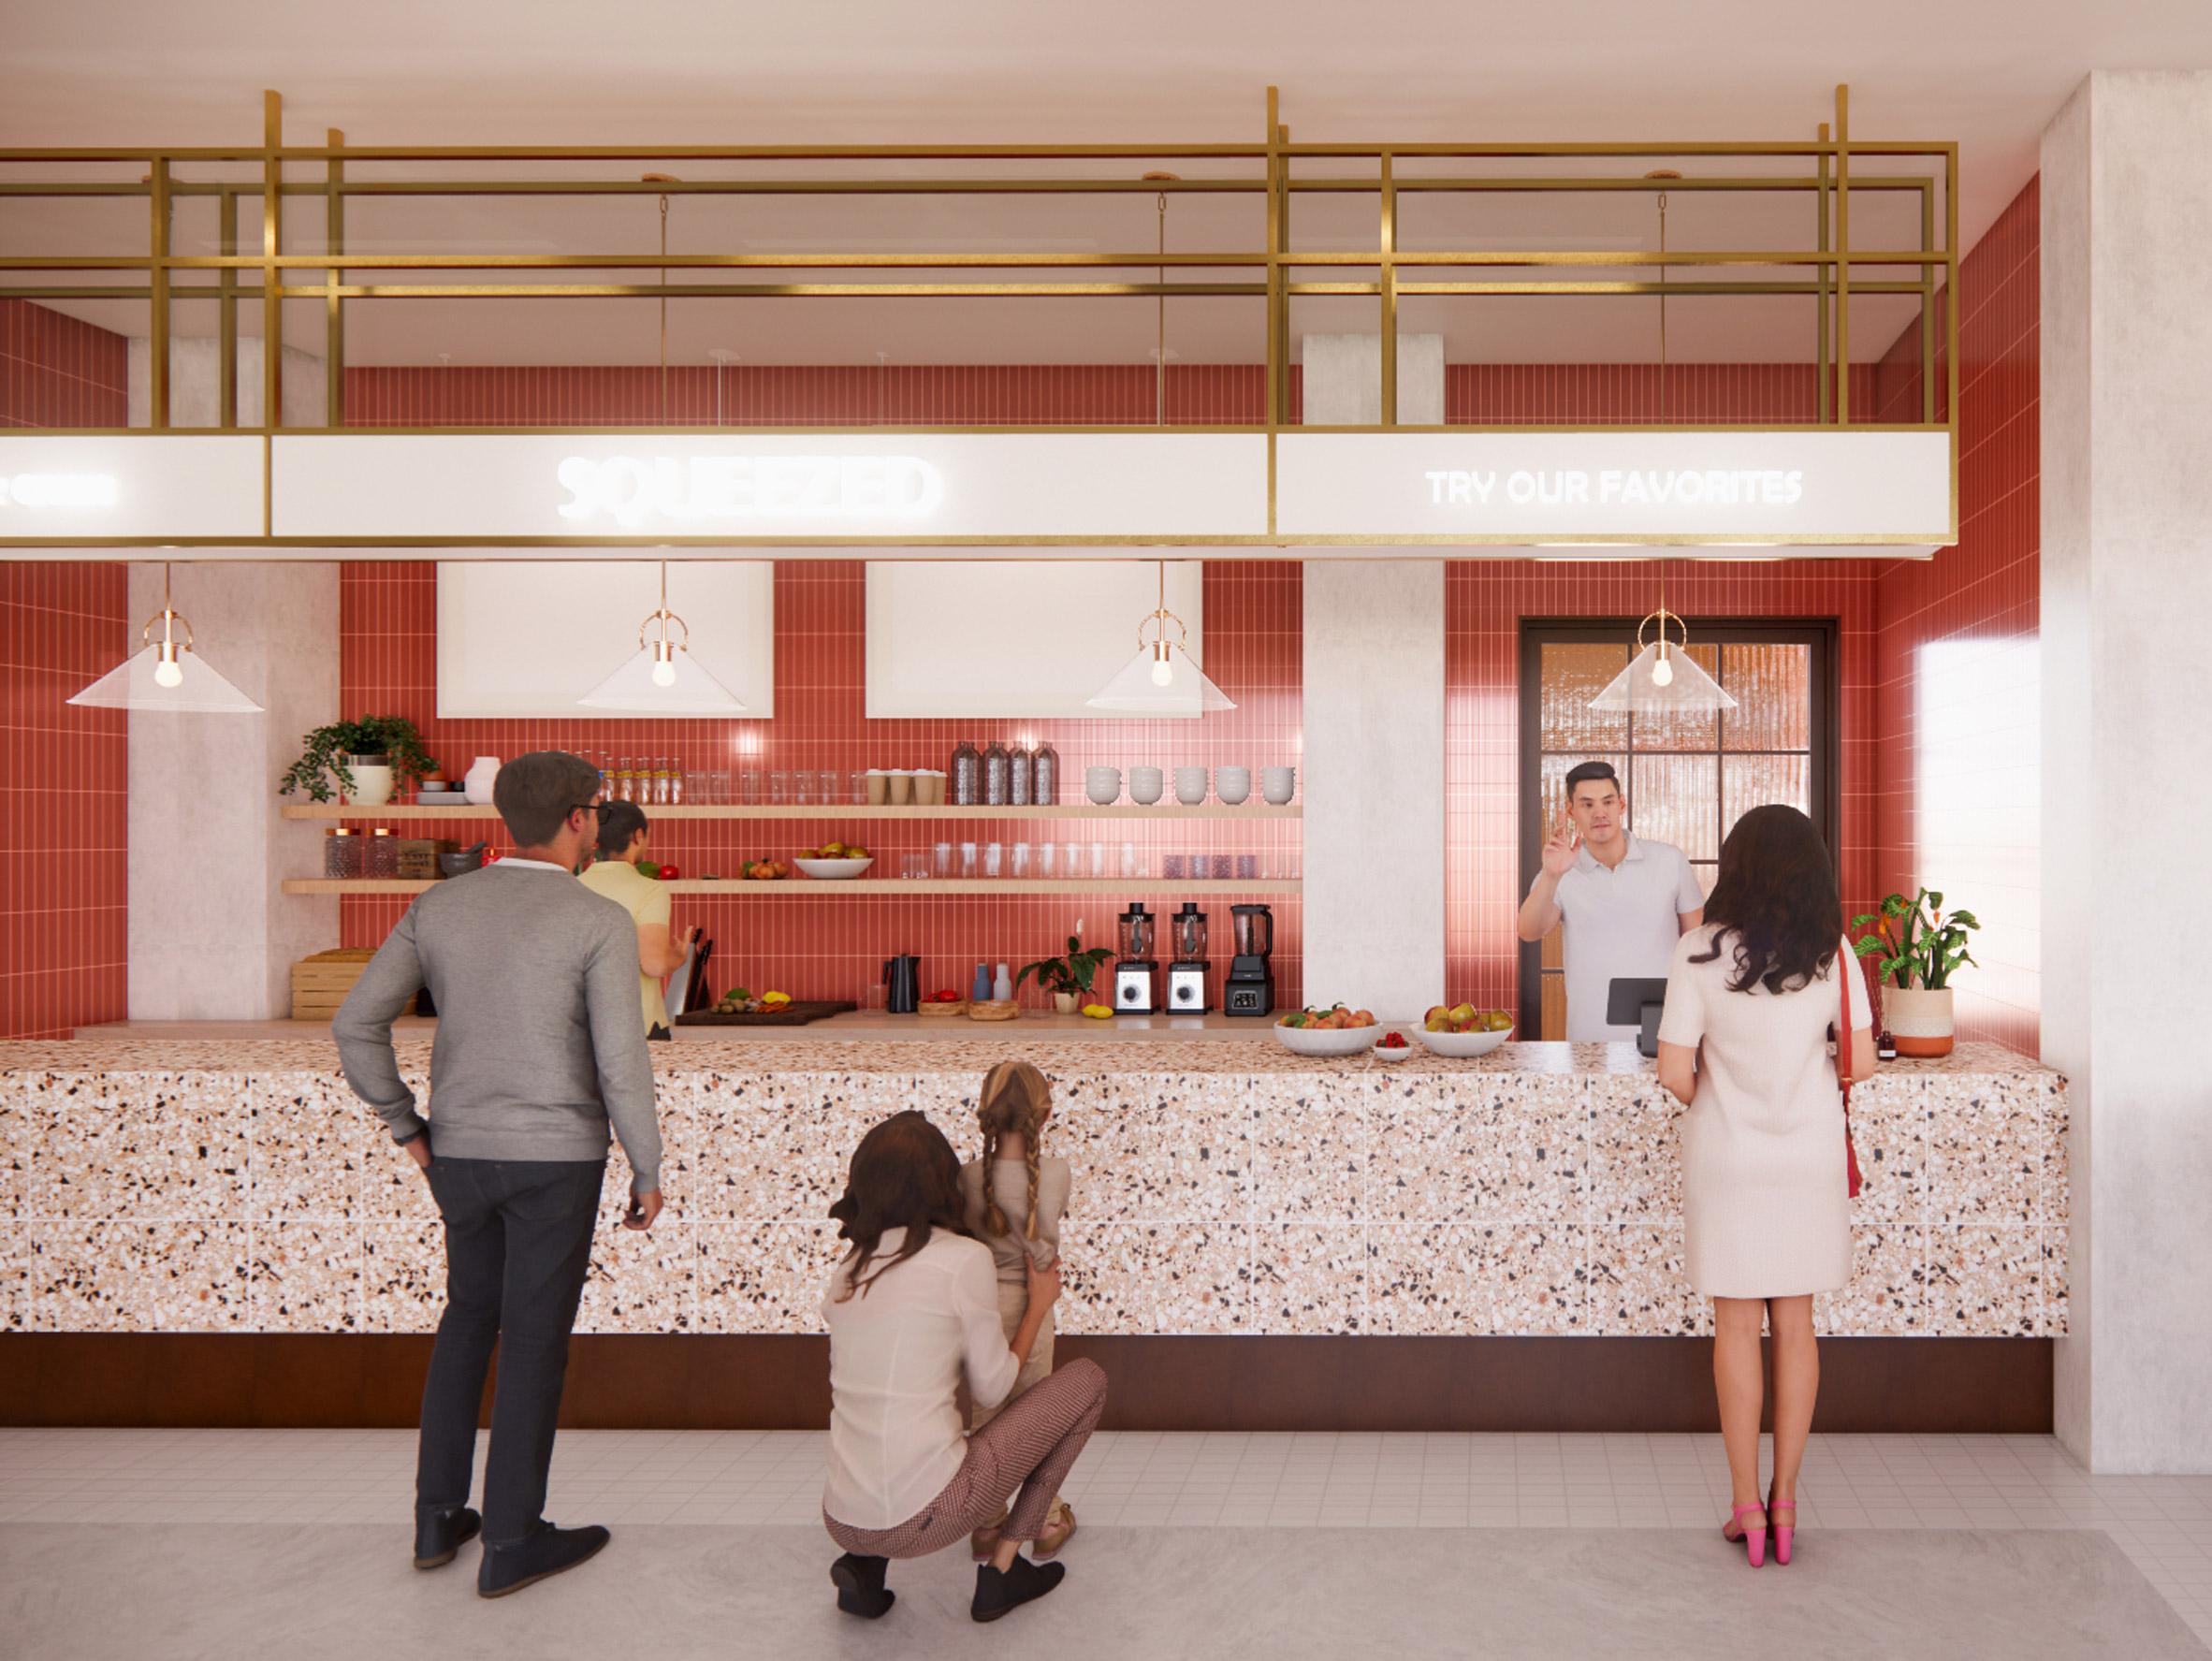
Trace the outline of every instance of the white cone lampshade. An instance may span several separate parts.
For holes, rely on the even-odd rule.
[[[164,642],[155,640],[66,701],[73,706],[182,713],[259,713],[264,708],[203,662],[188,646],[175,645],[172,663],[164,663]]]
[[[1588,706],[1592,710],[1645,714],[1706,712],[1735,709],[1739,702],[1709,677],[1680,645],[1656,642],[1644,648]]]
[[[1163,648],[1149,645],[1142,648],[1086,705],[1111,712],[1155,716],[1188,716],[1234,708],[1235,705],[1211,681],[1180,646],[1170,643]]]
[[[748,707],[677,644],[654,640],[577,702],[586,707],[643,714],[725,716],[744,713]]]

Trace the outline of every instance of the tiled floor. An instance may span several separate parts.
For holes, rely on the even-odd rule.
[[[1726,1509],[1729,1484],[1717,1437],[1675,1435],[1257,1435],[1104,1433],[1093,1438],[1066,1492],[1085,1526],[1714,1528]],[[2212,1477],[2091,1477],[2048,1437],[1815,1436],[1801,1485],[1805,1529],[2088,1528],[2105,1531],[2207,1644],[2212,1644]],[[0,1431],[0,1522],[405,1523],[411,1501],[414,1435],[406,1431]],[[557,1449],[548,1514],[566,1523],[818,1524],[823,1439],[814,1432],[564,1432]]]

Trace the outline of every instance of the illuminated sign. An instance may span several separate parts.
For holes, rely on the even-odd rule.
[[[659,517],[678,521],[922,519],[941,503],[945,488],[939,469],[913,455],[711,455],[684,458],[615,456],[602,460],[576,454],[560,460],[557,479],[572,495],[558,510],[564,518],[584,523],[607,517],[633,529]]]
[[[1607,469],[1596,474],[1597,503],[1665,504],[1672,501],[1717,505],[1756,503],[1789,505],[1802,498],[1804,470],[1727,469],[1648,471]],[[1518,470],[1506,477],[1506,501],[1519,504],[1536,503],[1548,505],[1588,504],[1591,501],[1592,474],[1579,469],[1561,469],[1550,473]],[[1500,476],[1494,469],[1487,474],[1460,470],[1433,470],[1426,473],[1433,503],[1488,503]]]
[[[0,539],[17,547],[95,538],[108,543],[257,538],[264,533],[263,440],[257,433],[0,433]]]
[[[118,505],[120,495],[117,477],[108,474],[22,474],[0,477],[0,507],[16,506],[38,508],[110,508]]]

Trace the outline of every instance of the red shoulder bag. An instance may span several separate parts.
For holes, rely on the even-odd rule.
[[[1849,982],[1840,973],[1841,1004],[1835,1061],[1842,1099],[1846,1148],[1848,1193],[1853,1200],[1859,1196],[1862,1185],[1861,1171],[1850,1128],[1849,1108],[1852,1082],[1849,1062],[1852,1036],[1848,993]],[[1847,972],[1859,972],[1855,959]]]

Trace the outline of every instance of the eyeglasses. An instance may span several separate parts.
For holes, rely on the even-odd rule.
[[[588,802],[581,804],[574,804],[566,810],[571,812],[583,811],[597,813],[602,811],[604,804],[598,802]]]

